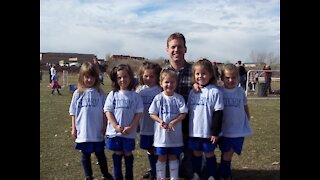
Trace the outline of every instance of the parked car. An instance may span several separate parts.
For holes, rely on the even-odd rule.
[[[76,62],[69,63],[69,66],[73,66],[80,67],[81,65],[81,64],[77,62]]]

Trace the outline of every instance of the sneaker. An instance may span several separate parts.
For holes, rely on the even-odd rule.
[[[230,176],[226,178],[220,178],[220,180],[234,180],[233,176]]]
[[[107,175],[103,177],[103,180],[113,180],[114,179],[112,175],[109,173]]]
[[[215,178],[211,176],[207,179],[210,180],[215,180]]]
[[[84,179],[87,180],[93,180],[93,177],[92,176],[88,176]]]
[[[147,179],[151,176],[151,172],[152,170],[150,168],[149,170],[145,172],[145,173],[142,177],[143,179]]]
[[[200,180],[200,178],[197,173],[194,173],[192,178],[190,179],[193,180]]]

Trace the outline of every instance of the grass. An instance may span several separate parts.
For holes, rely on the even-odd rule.
[[[72,95],[67,86],[61,89],[62,96],[55,95],[51,95],[51,90],[48,86],[48,79],[44,78],[40,85],[40,179],[47,180],[76,180],[84,179],[84,173],[80,161],[81,153],[74,149],[74,139],[72,139],[70,134],[71,126],[71,119],[68,113],[70,103]],[[237,180],[276,180],[280,179],[280,99],[268,100],[260,99],[258,100],[250,99],[249,104],[251,115],[251,126],[253,130],[253,135],[246,138],[241,156],[235,155],[233,158],[232,165],[233,173]],[[139,180],[144,173],[148,168],[148,162],[146,152],[139,148],[139,141],[137,137],[136,142],[136,149],[134,152],[134,178]],[[96,159],[92,154],[92,164],[94,176],[100,178],[99,166],[95,165]],[[108,161],[109,171],[113,175],[113,165],[111,156],[112,152],[105,150]],[[105,86],[103,87],[106,92],[110,92],[110,82],[105,77]],[[76,76],[69,76],[69,84],[76,84]],[[219,163],[219,151],[217,150],[216,154]]]

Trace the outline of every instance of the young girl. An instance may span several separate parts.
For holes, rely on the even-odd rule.
[[[59,96],[60,95],[61,95],[60,91],[58,90],[62,88],[61,87],[58,81],[59,81],[59,78],[57,74],[55,74],[53,75],[52,76],[51,86],[52,90],[51,94],[54,94],[55,89],[56,90]]]
[[[122,156],[124,156],[126,173],[125,171],[125,180],[133,180],[133,162],[134,158],[132,152],[135,148],[135,142],[137,127],[143,111],[143,103],[141,98],[139,94],[134,91],[134,76],[132,71],[129,65],[121,64],[116,67],[114,67],[110,73],[110,78],[112,82],[112,91],[108,95],[104,107],[104,111],[108,119],[107,132],[106,131],[107,139],[106,147],[114,152],[112,156],[114,165],[114,176],[115,180],[123,180],[122,167]]]
[[[188,147],[193,151],[192,162],[194,173],[193,180],[199,180],[203,173],[201,172],[202,162],[202,156],[203,152],[205,153],[207,173],[207,177],[204,179],[214,180],[214,178],[217,178],[216,167],[216,160],[214,152],[215,148],[216,148],[218,136],[221,130],[222,113],[224,107],[223,100],[221,92],[216,85],[217,81],[212,64],[209,60],[204,59],[200,60],[193,64],[192,69],[193,76],[192,77],[193,82],[197,84],[201,87],[201,92],[195,92],[195,90],[191,90],[189,94],[188,100],[189,118],[189,136]]]
[[[75,149],[81,150],[82,154],[81,162],[85,173],[86,179],[90,180],[93,179],[93,176],[91,164],[91,153],[95,153],[99,163],[100,169],[104,179],[111,180],[114,178],[108,172],[107,160],[104,151],[104,147],[105,143],[104,139],[106,127],[106,118],[103,112],[103,107],[105,102],[106,96],[104,91],[100,87],[100,83],[98,80],[98,71],[93,64],[89,62],[84,62],[80,69],[78,83],[78,88],[73,94],[70,106],[69,112],[71,116],[72,122],[72,130],[71,134],[75,139],[76,144]]]
[[[141,96],[144,106],[144,113],[140,121],[140,148],[147,150],[148,157],[149,163],[151,170],[146,173],[142,178],[148,178],[150,175],[152,180],[156,178],[156,165],[157,157],[155,154],[153,145],[154,135],[154,120],[150,116],[148,111],[151,103],[154,97],[162,91],[159,85],[159,77],[161,69],[161,66],[158,64],[146,61],[145,61],[140,68],[139,73],[139,79],[140,85],[136,91]]]
[[[237,86],[240,80],[238,69],[234,64],[225,64],[222,71],[222,79],[224,83],[224,87],[220,87],[223,94],[224,105],[224,109],[222,125],[222,135],[219,140],[219,147],[222,153],[221,163],[218,171],[221,178],[226,179],[232,179],[231,166],[231,160],[235,151],[239,156],[241,153],[244,141],[244,137],[253,134],[249,124],[250,117],[249,110],[247,102],[247,98],[243,89],[243,88]]]
[[[163,89],[163,91],[154,97],[149,109],[150,117],[157,122],[155,123],[154,142],[153,144],[156,148],[156,153],[158,156],[158,160],[156,164],[157,178],[159,180],[166,180],[166,163],[167,157],[169,160],[170,180],[178,180],[179,164],[178,158],[183,149],[183,145],[182,128],[181,122],[185,117],[188,110],[185,103],[183,96],[174,92],[178,81],[176,72],[172,69],[162,69],[160,76],[160,85]]]

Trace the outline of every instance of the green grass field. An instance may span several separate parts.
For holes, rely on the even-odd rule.
[[[84,179],[84,173],[80,161],[81,153],[74,149],[74,139],[72,139],[70,134],[71,126],[71,119],[68,112],[72,94],[67,86],[61,89],[62,96],[55,95],[51,95],[51,90],[48,86],[48,79],[44,78],[40,85],[40,180],[79,180]],[[251,126],[253,130],[253,135],[246,138],[241,156],[234,155],[232,163],[232,167],[234,175],[237,180],[276,180],[280,179],[280,99],[266,100],[262,99],[254,100],[249,99],[249,104],[251,115]],[[137,137],[136,142],[136,149],[134,152],[134,178],[138,180],[142,179],[141,177],[148,168],[148,162],[146,152],[140,149]],[[96,162],[96,158],[92,154],[92,162],[93,172],[96,179],[100,178],[100,172]],[[113,165],[110,151],[106,150],[109,168],[109,172],[113,173]],[[110,92],[110,83],[107,79],[104,87],[105,92]],[[76,84],[76,76],[69,76],[69,84]],[[216,154],[219,163],[220,155],[218,149]]]

